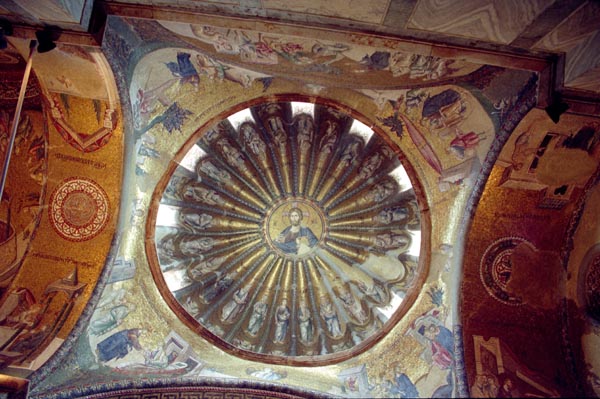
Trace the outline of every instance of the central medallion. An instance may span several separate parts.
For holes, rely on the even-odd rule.
[[[275,204],[267,214],[264,227],[265,237],[271,248],[281,255],[291,257],[303,257],[313,252],[323,240],[325,229],[325,218],[320,208],[311,201],[301,198],[289,198]]]

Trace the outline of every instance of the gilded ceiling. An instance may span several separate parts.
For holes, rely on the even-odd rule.
[[[495,3],[489,2],[369,1],[360,9],[351,2],[203,1],[175,6],[157,1],[101,1],[95,6],[68,6],[49,0],[46,9],[8,0],[0,9],[9,20],[29,25],[52,20],[67,30],[51,52],[32,51],[33,70],[18,124],[12,122],[33,31],[18,26],[0,55],[0,156],[12,155],[0,208],[0,355],[2,388],[34,398],[125,397],[136,394],[179,398],[190,392],[206,397],[268,395],[275,397],[530,397],[597,396],[600,391],[598,312],[600,123],[593,100],[597,4],[589,1]],[[551,51],[566,50],[564,92],[570,110],[552,120],[543,108],[561,78],[548,73],[563,64]],[[84,27],[100,11],[107,13],[102,30],[87,34]],[[13,127],[17,133],[12,152],[9,143]]]

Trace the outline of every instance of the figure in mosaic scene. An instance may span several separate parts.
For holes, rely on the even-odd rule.
[[[269,132],[271,133],[274,142],[279,146],[285,146],[287,139],[287,134],[283,126],[283,120],[279,117],[273,117],[268,119]]]
[[[382,155],[379,153],[375,153],[365,160],[359,169],[359,177],[364,180],[367,179],[373,175],[377,169],[381,166],[383,159]]]
[[[383,303],[388,296],[384,290],[380,285],[375,282],[369,285],[363,281],[359,281],[357,285],[358,288],[363,294],[377,303]]]
[[[175,237],[172,233],[163,237],[158,244],[157,247],[160,256],[163,260],[163,264],[171,263],[176,260],[180,258],[176,250]]]
[[[401,366],[398,363],[394,368],[394,373],[393,380],[389,388],[389,392],[395,397],[404,398],[420,398],[419,394],[415,385],[410,379],[403,371]]]
[[[167,80],[158,86],[151,89],[139,88],[136,94],[136,100],[133,107],[133,111],[135,116],[135,129],[142,130],[151,118],[153,113],[158,110],[159,107],[168,107],[173,101],[168,97],[167,92],[178,80],[173,78]]]
[[[15,329],[30,329],[36,327],[42,319],[46,307],[42,303],[32,302],[34,303],[25,302],[25,304],[21,304],[15,307],[13,311],[2,320],[2,325],[5,325]]]
[[[199,171],[204,173],[219,183],[223,183],[227,182],[231,180],[231,175],[225,170],[216,166],[213,162],[207,160],[203,162],[199,163],[198,170]]]
[[[113,307],[105,314],[95,318],[91,320],[90,325],[90,333],[93,335],[102,335],[109,331],[110,331],[119,326],[127,316],[135,308],[131,305],[122,304]]]
[[[327,330],[332,337],[337,338],[343,335],[337,313],[333,305],[328,297],[324,297],[320,313],[322,318],[325,322]]]
[[[217,258],[204,259],[190,265],[189,272],[192,278],[197,279],[208,273],[215,271],[221,265],[224,260],[224,257],[215,257]]]
[[[426,353],[426,355],[431,357],[433,364],[437,366],[441,369],[447,369],[451,367],[454,359],[454,340],[452,332],[450,330],[443,326],[432,323],[428,325],[422,325],[417,332],[424,337],[429,343],[429,347]]]
[[[313,338],[313,328],[312,313],[308,307],[305,299],[300,300],[300,305],[298,309],[298,316],[300,335],[302,341],[307,342],[311,342]]]
[[[113,334],[97,344],[96,351],[99,361],[104,362],[125,357],[133,349],[140,351],[143,349],[139,342],[139,338],[142,333],[142,329],[126,329]]]
[[[241,152],[236,148],[231,145],[227,139],[221,139],[217,144],[221,151],[227,163],[232,166],[239,168],[244,165],[244,158]]]
[[[166,65],[174,77],[179,78],[182,84],[188,83],[192,84],[198,91],[199,80],[199,76],[195,68],[190,59],[191,54],[182,52],[177,52],[177,62],[170,62],[166,63]]]
[[[378,223],[388,225],[393,223],[396,224],[406,221],[409,215],[407,207],[399,206],[388,208],[381,210],[377,215],[373,217],[373,220]]]
[[[287,299],[284,298],[281,304],[277,307],[276,312],[276,321],[275,330],[274,343],[283,343],[286,339],[289,323],[290,315],[291,315],[289,307],[287,305]]]
[[[234,294],[233,298],[223,307],[221,315],[221,321],[226,322],[231,322],[235,320],[244,308],[247,302],[249,291],[247,287],[243,286],[237,290]]]
[[[498,398],[517,398],[523,396],[520,391],[515,385],[514,377],[506,373],[501,373],[498,377],[500,384],[497,395]]]
[[[374,203],[380,203],[391,195],[395,192],[397,186],[391,181],[387,180],[374,184],[367,193],[365,197],[367,201]]]
[[[390,232],[384,234],[378,235],[373,238],[373,242],[375,247],[382,250],[391,250],[395,249],[406,248],[410,243],[410,237],[406,234]]]
[[[267,301],[268,297],[264,296],[254,304],[253,308],[253,312],[248,323],[246,331],[253,336],[256,336],[262,325],[265,319],[268,308]]]
[[[468,132],[466,133],[456,127],[455,132],[455,138],[451,140],[448,150],[455,156],[459,159],[469,158],[475,155],[475,150],[478,146],[481,141],[485,139],[486,136],[482,133]]]
[[[328,120],[325,123],[327,126],[325,133],[322,138],[320,144],[320,150],[322,155],[325,154],[325,155],[330,153],[334,151],[334,146],[337,140],[337,127],[338,127],[337,123]]]
[[[194,202],[205,203],[210,205],[214,205],[218,204],[222,202],[221,198],[217,192],[213,190],[205,188],[197,183],[191,183],[184,186],[182,190],[181,198],[185,200],[189,200]]]
[[[246,147],[248,147],[253,154],[261,158],[265,155],[266,149],[266,145],[252,124],[248,123],[243,123],[240,127],[240,132],[243,138]]]
[[[488,373],[485,373],[476,375],[474,383],[470,391],[471,397],[478,398],[494,398],[498,397],[499,385],[496,376]]]
[[[231,272],[220,277],[215,284],[211,286],[202,294],[202,298],[205,303],[211,302],[215,298],[228,289],[234,282],[238,274],[234,271]]]
[[[303,211],[298,208],[292,208],[289,212],[288,218],[289,216],[290,225],[281,232],[274,241],[277,248],[288,254],[298,254],[298,250],[301,244],[303,243],[309,247],[313,247],[318,243],[318,239],[310,228],[300,225],[303,218]]]
[[[174,175],[170,180],[165,189],[164,194],[163,194],[165,198],[176,199],[181,199],[182,189],[183,186],[190,181],[190,180],[181,176]]]
[[[530,143],[530,138],[532,137],[532,133],[529,131],[525,131],[519,135],[515,141],[514,145],[514,149],[511,158],[512,164],[512,168],[517,171],[521,170],[524,167],[527,160],[537,152],[537,146]]]
[[[184,210],[179,213],[179,223],[191,232],[202,230],[212,226],[213,216],[205,213],[197,213],[196,211],[188,210]]]
[[[352,294],[348,289],[344,288],[340,291],[339,297],[346,311],[356,320],[361,323],[367,322],[368,318],[366,313],[363,309],[361,305],[360,301],[356,301],[355,297]]]
[[[182,304],[183,308],[191,315],[196,316],[199,310],[199,306],[197,302],[194,301],[191,297],[192,296],[188,296]]]
[[[361,147],[361,142],[357,140],[353,140],[346,146],[340,157],[339,162],[337,168],[344,168],[349,167],[352,163],[356,161],[359,155]]]
[[[298,117],[297,127],[298,131],[297,138],[299,148],[304,150],[310,148],[313,140],[314,133],[314,129],[311,117],[305,114],[303,114]]]
[[[178,241],[178,245],[179,249],[184,255],[189,256],[193,256],[199,253],[205,252],[211,250],[215,244],[215,240],[210,237],[194,237],[196,236],[188,237],[184,236]]]
[[[114,288],[114,285],[110,285],[104,292],[99,302],[98,301],[97,309],[107,308],[123,304],[127,303],[125,297],[128,292],[123,288]]]

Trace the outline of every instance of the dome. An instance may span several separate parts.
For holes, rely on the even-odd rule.
[[[270,98],[235,111],[198,132],[182,149],[154,193],[155,207],[148,222],[148,236],[152,238],[147,246],[155,279],[166,301],[186,324],[217,345],[240,356],[267,362],[318,365],[338,361],[367,349],[383,337],[407,310],[418,293],[422,264],[419,260],[421,237],[421,219],[417,197],[399,151],[364,123],[352,116],[358,114],[337,105]]]

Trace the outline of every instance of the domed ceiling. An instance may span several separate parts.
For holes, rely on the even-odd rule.
[[[33,54],[32,94],[26,98],[5,192],[0,203],[0,271],[0,359],[6,384],[25,388],[32,399],[148,396],[181,398],[190,396],[283,397],[291,393],[306,397],[520,397],[598,396],[600,368],[597,301],[600,132],[598,98],[572,89],[597,89],[597,3],[590,1],[529,0],[522,3],[412,1],[370,0],[357,9],[350,0],[288,2],[276,0],[257,2],[165,2],[128,0],[87,2],[73,22],[85,25],[91,12],[90,32],[63,31],[54,51]],[[0,156],[4,151],[18,86],[35,27],[21,26],[8,36],[9,48],[2,51],[3,101],[0,111]],[[38,0],[39,18],[18,21],[53,21],[54,10],[76,1]],[[542,108],[561,99],[571,108],[564,115],[551,115]],[[0,7],[9,14],[23,7],[14,0]],[[565,51],[564,90],[558,85]]]
[[[147,248],[154,260],[154,274],[167,300],[182,319],[222,347],[239,349],[244,356],[273,362],[320,363],[347,357],[372,345],[406,310],[415,296],[418,256],[420,251],[421,229],[417,200],[410,180],[396,152],[368,126],[336,107],[299,101],[270,101],[258,103],[230,115],[184,146],[179,164],[170,170],[157,190],[158,208],[148,227],[155,243]]]

